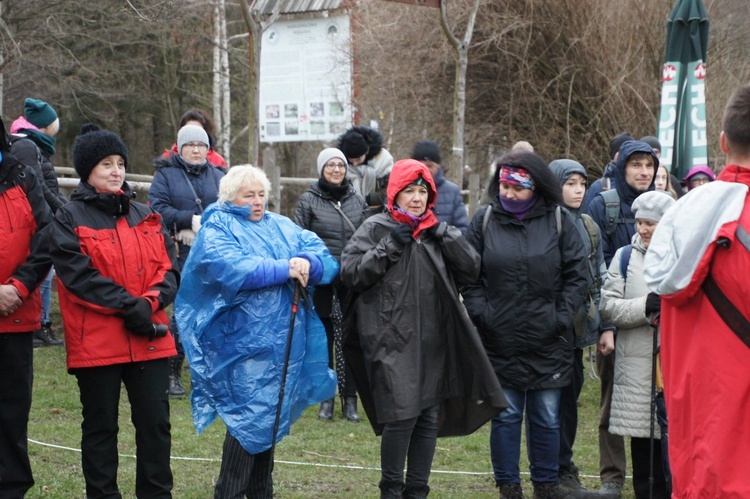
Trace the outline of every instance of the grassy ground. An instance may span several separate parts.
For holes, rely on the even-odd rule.
[[[276,497],[285,498],[325,497],[331,495],[346,497],[378,497],[379,439],[375,437],[367,423],[351,423],[342,419],[339,404],[334,422],[316,419],[317,408],[311,407],[292,428],[292,433],[277,446],[274,478]],[[80,405],[75,378],[66,373],[64,347],[50,347],[35,349],[34,397],[29,426],[29,450],[36,483],[27,498],[85,498],[84,483],[80,463]],[[192,424],[190,404],[188,398],[173,401],[171,408],[174,498],[211,498],[219,469],[224,430],[219,420],[198,437]],[[460,497],[483,498],[497,497],[489,460],[489,430],[487,425],[471,436],[439,440],[431,477],[432,498]],[[580,423],[574,459],[582,470],[584,486],[598,488],[598,464],[597,423],[599,383],[587,377],[580,403]],[[134,435],[127,399],[123,390],[120,412],[119,446],[120,450],[119,485],[124,497],[134,498],[135,454]],[[533,496],[530,480],[527,472],[523,477],[526,496]],[[629,480],[623,497],[633,497]],[[524,457],[520,470],[529,471]],[[182,376],[189,390],[188,372]]]

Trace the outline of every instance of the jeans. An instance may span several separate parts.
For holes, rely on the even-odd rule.
[[[52,279],[54,275],[54,269],[51,269],[44,281],[40,284],[41,302],[42,309],[41,312],[41,325],[48,324],[52,321],[50,319],[51,297]]]
[[[571,384],[561,389],[560,412],[560,440],[559,465],[560,469],[569,469],[573,464],[573,448],[576,438],[578,422],[578,401],[584,382],[583,349],[575,348],[573,351],[573,368]]]
[[[560,441],[559,410],[561,389],[531,390],[521,391],[504,387],[504,394],[510,406],[492,420],[490,439],[491,458],[497,486],[507,483],[521,483],[519,465],[521,441],[521,428],[525,409],[526,417],[527,447],[532,483],[537,484],[558,483],[558,462]]]

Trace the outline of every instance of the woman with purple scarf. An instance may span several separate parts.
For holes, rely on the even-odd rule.
[[[523,498],[519,469],[522,421],[526,415],[528,452],[535,498],[569,497],[569,492],[558,484],[559,422],[560,390],[571,382],[574,340],[573,320],[588,291],[586,255],[581,237],[574,224],[574,217],[562,206],[561,191],[557,179],[542,159],[533,152],[510,153],[498,160],[488,191],[491,201],[487,209],[479,209],[472,220],[467,238],[482,256],[481,277],[475,284],[462,288],[464,303],[482,338],[483,344],[510,405],[493,419],[490,438],[491,459],[501,498]]]

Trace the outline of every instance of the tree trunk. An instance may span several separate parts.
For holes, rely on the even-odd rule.
[[[468,65],[468,52],[479,6],[482,0],[475,0],[463,38],[460,42],[453,34],[447,22],[447,0],[441,0],[440,4],[442,28],[453,48],[456,66],[454,97],[454,121],[453,132],[454,138],[452,150],[453,167],[448,178],[461,188],[463,184],[464,146],[465,114],[466,100],[466,76]]]
[[[214,67],[213,90],[213,113],[216,126],[216,149],[222,154],[229,165],[231,164],[231,149],[230,145],[231,135],[231,115],[230,72],[229,66],[225,0],[216,0],[215,4],[213,61]]]

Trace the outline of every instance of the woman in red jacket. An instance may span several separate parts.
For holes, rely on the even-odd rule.
[[[127,148],[116,134],[85,124],[73,148],[73,162],[81,181],[68,204],[58,210],[50,232],[50,251],[60,283],[59,296],[64,327],[68,371],[77,378],[83,410],[82,439],[82,465],[88,497],[120,497],[117,482],[118,453],[117,449],[118,411],[121,383],[125,384],[132,411],[132,420],[136,430],[136,497],[171,497],[172,475],[169,462],[171,446],[168,396],[168,357],[175,355],[175,342],[166,325],[168,321],[164,309],[175,297],[179,279],[174,245],[157,214],[146,205],[132,201],[132,192],[124,180],[128,157]]]

